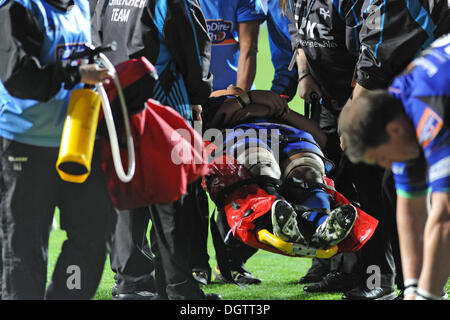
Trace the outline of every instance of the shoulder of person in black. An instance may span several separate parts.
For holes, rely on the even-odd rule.
[[[74,5],[74,1],[72,0],[43,0],[58,9],[62,11],[69,11],[72,6]]]

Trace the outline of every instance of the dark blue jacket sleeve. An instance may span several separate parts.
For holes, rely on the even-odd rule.
[[[191,104],[202,104],[206,103],[211,91],[212,85],[212,74],[209,72],[210,66],[211,44],[207,30],[206,22],[199,4],[197,0],[173,0],[167,1],[168,7],[168,15],[164,24],[164,34],[167,41],[166,43],[174,58],[180,71],[184,77]]]
[[[6,1],[0,8],[0,78],[5,87],[12,96],[23,99],[32,99],[40,101],[46,101],[52,98],[60,89],[63,82],[68,89],[80,81],[80,75],[78,67],[70,67],[57,63],[43,65],[39,60],[40,53],[44,38],[39,23],[32,13],[21,5],[13,1]]]
[[[361,45],[361,51],[357,67],[357,80],[360,85],[368,89],[386,88],[395,76],[399,74],[416,55],[436,38],[449,31],[450,27],[450,11],[447,0],[427,1],[413,0],[409,1],[397,0],[374,0],[372,1],[365,1],[365,5],[362,9],[362,17],[363,21],[359,37]]]

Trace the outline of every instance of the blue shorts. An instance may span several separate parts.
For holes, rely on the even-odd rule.
[[[333,163],[328,159],[324,155],[314,138],[309,133],[285,124],[281,124],[269,122],[262,120],[256,120],[251,123],[240,124],[227,131],[225,142],[227,153],[236,157],[239,149],[243,147],[246,148],[256,146],[265,148],[273,152],[280,163],[294,154],[302,152],[310,152],[315,154],[324,160],[325,170],[328,173],[333,167]]]

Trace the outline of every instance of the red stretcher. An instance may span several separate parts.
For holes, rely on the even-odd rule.
[[[212,200],[219,206],[223,207],[227,221],[233,235],[247,245],[278,254],[297,257],[307,257],[330,258],[338,253],[359,251],[371,237],[377,228],[378,221],[360,208],[356,206],[358,215],[350,234],[338,245],[324,250],[307,247],[297,243],[293,243],[284,241],[265,229],[259,229],[254,225],[254,220],[271,211],[272,204],[276,200],[274,196],[268,194],[256,184],[251,184],[238,188],[224,196],[223,192],[232,185],[252,177],[250,172],[233,158],[229,156],[224,156],[215,160],[210,164],[208,177],[204,181],[204,186],[209,193]],[[332,196],[333,202],[332,207],[337,207],[351,202],[334,189],[334,184],[332,180],[325,177],[325,182],[329,187],[326,191]]]

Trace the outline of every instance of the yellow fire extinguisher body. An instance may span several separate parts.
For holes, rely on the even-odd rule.
[[[58,158],[56,165],[57,170],[61,178],[65,181],[77,183],[83,183],[89,175],[91,170],[91,163],[94,147],[101,102],[100,96],[91,89],[77,89],[72,92],[64,125]]]

